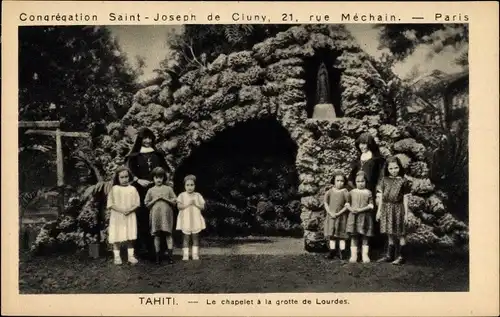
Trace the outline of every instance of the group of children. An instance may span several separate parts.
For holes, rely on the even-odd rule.
[[[327,214],[325,219],[324,232],[329,242],[329,251],[328,258],[332,259],[336,256],[343,260],[346,247],[346,240],[350,240],[350,255],[349,262],[353,263],[358,261],[359,243],[361,239],[361,260],[365,263],[370,262],[369,251],[369,239],[374,236],[375,228],[375,221],[380,222],[380,233],[386,235],[388,239],[388,246],[385,255],[376,262],[391,262],[396,265],[404,263],[405,257],[404,250],[407,218],[408,212],[408,195],[410,191],[409,181],[404,177],[404,170],[400,161],[397,157],[392,157],[386,160],[383,176],[376,187],[376,200],[374,201],[373,193],[367,187],[367,174],[363,171],[358,171],[355,176],[355,187],[349,192],[345,187],[347,178],[339,171],[335,171],[333,179],[333,187],[326,192],[325,196],[324,205]],[[398,241],[398,248],[394,247]]]
[[[377,261],[398,264],[404,263],[404,252],[408,205],[409,184],[400,161],[396,156],[386,160],[383,175],[375,188],[376,173],[367,173],[370,169],[375,170],[377,160],[373,156],[373,152],[378,153],[376,146],[371,136],[364,134],[360,138],[357,146],[361,153],[360,166],[359,170],[353,170],[354,184],[350,183],[351,191],[346,190],[346,176],[339,171],[334,172],[333,187],[326,192],[324,204],[327,214],[324,225],[325,235],[329,241],[329,258],[333,258],[337,255],[343,260],[346,247],[346,240],[350,240],[350,262],[358,262],[358,249],[361,241],[361,258],[364,263],[370,262],[369,253],[369,239],[374,236],[376,221],[380,222],[380,233],[387,235],[388,245],[385,255]],[[166,237],[168,263],[172,263],[174,212],[173,206],[177,206],[179,212],[176,223],[176,230],[183,231],[183,260],[189,260],[190,240],[192,240],[192,260],[199,260],[199,233],[207,227],[201,212],[205,207],[203,196],[195,191],[196,176],[187,175],[184,180],[185,191],[176,197],[173,189],[165,184],[167,178],[166,171],[161,167],[154,168],[150,173],[154,185],[147,190],[143,203],[136,187],[132,185],[134,176],[128,167],[119,167],[115,173],[114,185],[108,195],[107,208],[110,212],[109,241],[113,246],[114,264],[121,264],[120,246],[125,243],[128,247],[128,261],[133,264],[138,262],[134,253],[134,242],[138,236],[136,211],[144,212],[144,206],[148,209],[150,233],[153,237],[157,263],[161,262],[160,248],[162,237]]]
[[[199,260],[199,233],[206,228],[205,221],[201,213],[205,206],[205,202],[202,196],[195,191],[195,175],[187,175],[184,180],[185,191],[176,197],[173,188],[165,184],[167,177],[165,170],[161,167],[157,167],[152,170],[153,186],[147,192],[143,203],[149,210],[151,234],[154,238],[154,243],[156,254],[156,262],[161,263],[160,245],[162,237],[166,236],[167,254],[168,263],[172,263],[174,213],[173,206],[177,206],[179,210],[175,229],[183,232],[183,260],[189,260],[189,245],[192,238],[192,260]],[[122,264],[120,253],[121,244],[127,244],[128,260],[131,264],[139,263],[134,254],[134,243],[137,238],[137,221],[136,212],[141,205],[140,197],[136,188],[132,185],[133,175],[126,166],[116,169],[112,190],[108,193],[107,208],[110,212],[109,232],[108,241],[113,245],[114,263],[118,265]]]

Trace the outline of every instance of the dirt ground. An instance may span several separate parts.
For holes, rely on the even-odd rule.
[[[432,255],[412,254],[404,266],[395,266],[388,263],[350,264],[345,261],[325,259],[323,254],[304,253],[302,249],[301,239],[276,239],[272,238],[247,241],[205,241],[201,261],[181,261],[178,251],[173,265],[166,264],[159,266],[149,262],[141,262],[134,266],[125,263],[121,266],[115,266],[109,254],[96,259],[90,259],[86,254],[57,255],[32,257],[24,253],[20,253],[19,285],[21,294],[121,293],[224,293],[281,292],[414,292],[469,291],[469,261],[467,255],[460,255],[443,252],[436,252]],[[375,260],[381,251],[373,250],[371,256]]]

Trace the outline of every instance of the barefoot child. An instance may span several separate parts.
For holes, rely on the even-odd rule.
[[[189,175],[184,178],[185,192],[181,193],[177,199],[177,204],[180,211],[178,216],[176,229],[182,231],[184,236],[183,241],[183,260],[189,260],[189,247],[190,237],[192,237],[192,260],[199,260],[199,233],[206,228],[205,221],[201,213],[205,206],[205,202],[201,194],[194,191],[196,178],[194,175]]]
[[[404,263],[405,258],[404,247],[406,243],[405,239],[408,209],[408,196],[411,188],[409,182],[404,176],[404,170],[398,157],[392,157],[387,160],[384,177],[380,183],[377,190],[380,201],[376,215],[377,221],[380,221],[380,230],[382,234],[386,234],[388,238],[388,244],[385,257],[384,256],[376,262],[389,262],[393,261],[392,264],[398,265]],[[395,250],[395,240],[399,240],[399,247],[396,251],[396,256],[393,254]]]
[[[356,174],[355,183],[356,181],[356,188],[350,191],[350,206],[348,206],[349,211],[350,211],[347,222],[347,231],[351,237],[351,256],[349,260],[352,263],[357,262],[359,239],[362,238],[362,261],[366,263],[370,262],[369,253],[369,238],[373,236],[374,228],[374,221],[372,213],[374,207],[373,203],[372,194],[370,190],[366,188],[366,174],[361,171]]]
[[[113,244],[114,263],[118,265],[122,264],[120,253],[120,244],[127,242],[128,246],[128,262],[135,264],[138,262],[134,255],[134,249],[133,244],[137,237],[137,224],[135,211],[140,205],[140,199],[137,190],[129,183],[133,178],[130,171],[127,167],[121,167],[116,170],[113,182],[113,186],[108,194],[107,203],[107,209],[110,210],[109,237],[109,243]]]
[[[176,205],[176,196],[173,190],[170,186],[165,185],[166,178],[166,171],[161,167],[157,167],[152,170],[152,178],[155,186],[149,189],[145,197],[145,206],[150,209],[150,217],[151,233],[154,237],[154,243],[156,254],[156,263],[161,264],[161,256],[160,249],[162,236],[166,235],[167,251],[167,260],[169,264],[173,264],[173,240],[172,236],[173,228],[173,212],[172,205]]]
[[[349,193],[344,187],[346,180],[346,178],[342,172],[338,170],[334,172],[333,181],[334,186],[325,193],[324,206],[327,214],[325,219],[324,234],[327,239],[329,239],[329,247],[330,251],[327,257],[329,259],[335,258],[336,240],[339,240],[339,248],[338,255],[340,259],[343,259],[343,252],[345,249],[345,241],[348,237],[346,230],[347,219],[348,217]]]

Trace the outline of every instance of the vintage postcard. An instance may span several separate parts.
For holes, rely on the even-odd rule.
[[[51,1],[3,1],[2,10],[2,315],[196,316],[477,316],[495,316],[499,314],[498,93],[498,2],[243,2]]]

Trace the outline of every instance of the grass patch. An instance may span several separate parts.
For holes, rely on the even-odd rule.
[[[324,292],[417,292],[469,291],[469,268],[467,256],[439,253],[432,256],[414,255],[405,266],[395,266],[386,263],[350,264],[336,260],[327,260],[320,254],[276,255],[204,255],[200,261],[182,262],[178,256],[174,265],[159,266],[148,262],[142,262],[135,266],[124,264],[116,267],[109,256],[93,260],[81,254],[53,256],[28,257],[25,253],[20,256],[19,280],[20,294],[52,293],[57,294],[100,293],[207,293]],[[376,259],[375,253],[371,258]]]

